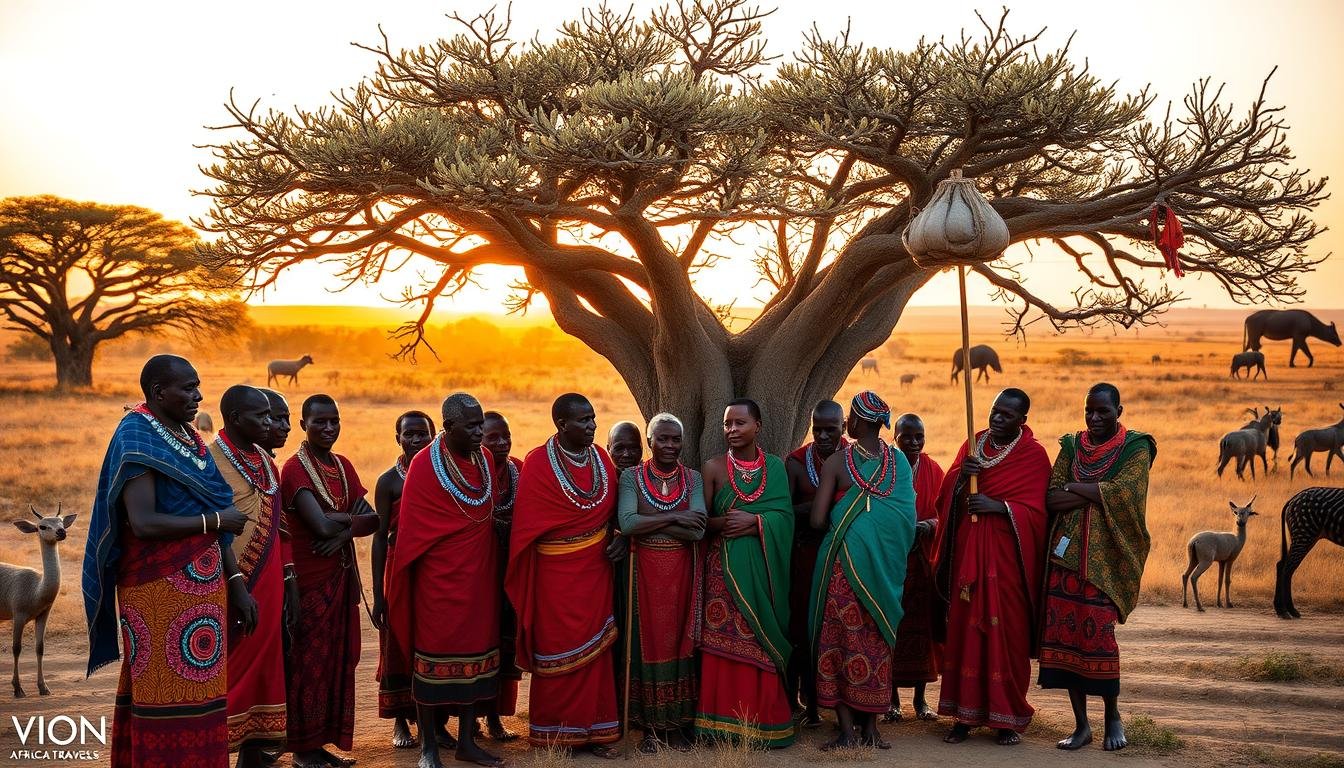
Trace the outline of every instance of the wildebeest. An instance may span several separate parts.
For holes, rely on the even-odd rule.
[[[1259,351],[1244,351],[1233,356],[1229,376],[1240,379],[1240,369],[1246,369],[1247,378],[1257,378],[1262,375],[1267,379],[1264,354]],[[1258,368],[1252,377],[1252,367]]]
[[[288,376],[292,385],[296,385],[299,371],[307,365],[315,364],[313,358],[305,354],[301,359],[289,361],[285,360],[275,360],[268,363],[267,369],[268,373],[267,386],[271,386],[273,381],[277,382],[281,376]]]
[[[1259,415],[1255,410],[1247,409],[1258,417],[1247,426],[1224,435],[1220,442],[1220,456],[1216,472],[1220,478],[1226,466],[1232,459],[1236,459],[1235,471],[1239,479],[1244,479],[1244,467],[1249,463],[1253,480],[1255,476],[1254,458],[1260,456],[1267,475],[1268,469],[1265,456],[1269,433],[1272,426],[1282,422],[1282,409],[1271,409],[1266,405],[1264,415]]]
[[[1292,576],[1318,540],[1323,539],[1344,547],[1344,488],[1328,487],[1312,487],[1304,490],[1290,498],[1283,508],[1281,516],[1281,558],[1276,566],[1275,611],[1282,618],[1301,618],[1294,605],[1291,590]],[[1291,548],[1288,542],[1291,534]]]
[[[902,388],[914,382],[918,378],[918,374],[906,373],[901,376],[899,381]]]
[[[992,368],[997,374],[1003,372],[997,353],[990,347],[986,345],[977,345],[970,348],[971,368],[977,370],[976,382],[980,380],[983,375],[985,382],[989,381],[988,369]],[[959,349],[953,355],[952,364],[951,379],[954,383],[959,380],[959,375],[962,370],[964,361],[964,349]]]
[[[1154,364],[1161,364],[1163,361],[1161,356],[1157,354],[1153,354],[1149,363]]]
[[[860,360],[860,367],[861,373],[868,373],[879,374],[877,358],[867,357]]]
[[[1308,337],[1316,338],[1337,346],[1341,346],[1341,339],[1333,322],[1327,325],[1305,310],[1259,310],[1245,319],[1243,350],[1259,350],[1262,337],[1269,340],[1292,340],[1289,367],[1295,367],[1295,356],[1300,349],[1308,358],[1310,368],[1314,363],[1314,357],[1305,343]]]
[[[1333,457],[1338,456],[1344,464],[1344,417],[1338,422],[1325,428],[1305,430],[1298,435],[1294,442],[1294,454],[1290,458],[1290,481],[1298,464],[1304,462],[1306,471],[1309,476],[1313,476],[1310,463],[1313,452],[1327,452],[1325,473],[1328,478]],[[1340,408],[1344,410],[1344,403],[1339,403]]]

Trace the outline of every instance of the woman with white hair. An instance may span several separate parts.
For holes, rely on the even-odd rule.
[[[651,419],[645,432],[651,458],[623,471],[619,485],[618,514],[622,532],[630,538],[634,583],[634,600],[631,639],[630,723],[645,731],[640,750],[652,754],[663,744],[685,751],[689,749],[687,737],[694,720],[697,693],[695,655],[698,608],[700,604],[700,569],[696,543],[704,536],[706,513],[700,473],[680,463],[684,428],[677,417],[662,412]]]

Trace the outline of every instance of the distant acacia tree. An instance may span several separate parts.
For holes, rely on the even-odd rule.
[[[59,388],[91,386],[94,354],[99,343],[131,333],[178,329],[192,332],[234,328],[247,317],[234,293],[237,276],[203,265],[197,251],[198,237],[189,226],[164,219],[159,213],[133,206],[113,206],[41,196],[0,199],[0,311],[9,326],[35,335],[48,344],[54,358]]]
[[[340,259],[347,280],[376,282],[417,253],[442,267],[404,300],[424,303],[420,321],[399,329],[406,354],[414,354],[436,299],[471,287],[472,270],[487,264],[521,267],[513,310],[544,294],[559,326],[613,362],[646,416],[665,409],[687,418],[689,458],[719,446],[716,423],[727,398],[752,395],[766,408],[768,449],[782,451],[802,438],[811,403],[834,394],[858,359],[889,337],[911,295],[932,276],[904,251],[900,235],[909,218],[956,167],[977,178],[1017,241],[1054,241],[1077,261],[1075,301],[1057,305],[1028,289],[1014,265],[1000,261],[976,269],[1016,310],[1015,330],[1042,316],[1056,326],[1145,324],[1179,297],[1165,288],[1147,288],[1133,274],[1163,263],[1148,241],[1147,214],[1158,198],[1168,202],[1185,223],[1184,268],[1212,276],[1238,301],[1301,296],[1296,278],[1317,263],[1303,250],[1320,229],[1307,217],[1325,196],[1323,181],[1294,168],[1283,121],[1262,94],[1243,112],[1235,112],[1208,81],[1197,83],[1177,116],[1154,122],[1145,117],[1156,98],[1145,90],[1124,96],[1073,61],[1070,49],[1037,51],[1038,36],[1012,36],[1001,18],[976,37],[921,42],[907,52],[863,46],[846,32],[829,39],[814,31],[790,60],[773,64],[761,31],[763,13],[739,0],[678,0],[645,20],[601,6],[564,25],[554,42],[514,40],[507,16],[456,17],[458,35],[401,51],[384,41],[367,49],[378,59],[375,73],[316,110],[285,113],[229,104],[231,137],[215,147],[213,211],[200,225],[222,236],[207,247],[210,259],[246,270],[261,287],[290,265],[321,259]],[[694,289],[691,277],[752,235],[765,244],[754,256],[769,301],[748,325],[736,329]]]

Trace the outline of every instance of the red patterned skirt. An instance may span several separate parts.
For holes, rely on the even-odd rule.
[[[1098,696],[1116,696],[1119,692],[1119,653],[1114,631],[1119,613],[1110,599],[1100,590],[1073,571],[1052,565],[1049,570],[1040,656],[1039,684],[1044,688],[1064,688]]]
[[[886,713],[890,707],[892,699],[891,650],[872,618],[858,600],[837,558],[833,564],[824,607],[818,645],[817,688],[818,704],[830,708],[843,704],[857,711],[873,713]]]
[[[908,687],[937,680],[939,663],[939,649],[933,638],[932,629],[935,586],[932,569],[922,545],[916,544],[909,556],[902,600],[903,616],[897,630],[896,642],[892,650],[891,672],[894,687]]]
[[[210,768],[228,764],[226,645],[226,589],[219,545],[213,542],[183,566],[165,576],[138,583],[118,583],[117,594],[124,653],[114,712],[111,764],[114,768]],[[192,541],[163,543],[156,551],[178,553],[196,544]],[[129,550],[123,558],[131,568],[137,564]]]

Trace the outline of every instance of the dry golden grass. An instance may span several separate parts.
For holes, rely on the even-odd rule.
[[[982,423],[991,397],[1003,386],[1021,386],[1034,398],[1030,424],[1053,455],[1057,435],[1081,428],[1083,395],[1090,384],[1105,379],[1122,388],[1127,425],[1155,434],[1160,450],[1151,483],[1148,520],[1154,543],[1144,580],[1143,601],[1164,604],[1179,602],[1186,542],[1196,531],[1232,529],[1228,500],[1242,502],[1258,493],[1247,544],[1235,566],[1232,595],[1239,607],[1269,608],[1279,552],[1278,513],[1286,499],[1305,486],[1325,483],[1318,454],[1316,481],[1288,478],[1287,461],[1294,436],[1302,429],[1336,422],[1344,392],[1332,389],[1344,382],[1344,351],[1316,343],[1317,366],[1288,370],[1286,344],[1267,347],[1271,381],[1250,383],[1227,379],[1227,360],[1240,346],[1240,326],[1217,319],[1134,334],[1033,338],[1025,348],[992,336],[992,326],[975,338],[999,349],[1006,372],[975,388],[977,424]],[[161,348],[188,354],[202,371],[206,411],[216,414],[218,395],[232,383],[265,384],[265,360],[312,352],[318,363],[302,372],[300,386],[286,390],[296,411],[303,397],[317,391],[329,392],[343,404],[343,434],[337,450],[351,458],[369,488],[394,457],[393,424],[398,413],[413,408],[435,412],[443,394],[464,388],[511,419],[517,455],[540,443],[551,430],[548,405],[557,393],[582,390],[594,400],[601,427],[640,414],[611,365],[553,329],[506,328],[483,331],[475,320],[440,334],[440,363],[424,357],[417,366],[387,360],[382,333],[354,330],[334,340],[310,330],[274,329],[292,353],[229,347],[204,354],[174,343]],[[161,345],[135,342],[99,361],[94,391],[77,395],[51,394],[48,363],[7,362],[0,383],[0,517],[19,517],[30,502],[47,511],[58,501],[81,518],[62,550],[64,585],[54,613],[53,633],[83,633],[78,577],[85,525],[105,444],[126,403],[138,399],[136,383],[143,352]],[[930,452],[945,465],[963,439],[962,390],[948,381],[950,357],[958,342],[950,314],[941,319],[917,318],[875,353],[881,368],[880,376],[852,374],[839,395],[843,400],[865,386],[878,390],[897,411],[917,411],[926,419]],[[1244,408],[1269,404],[1285,408],[1279,470],[1252,482],[1214,476],[1219,436],[1245,422]],[[1295,578],[1297,604],[1308,611],[1344,609],[1344,550],[1324,542],[1313,551]],[[0,560],[37,566],[37,544],[6,524],[0,537]],[[1205,605],[1213,605],[1216,568],[1201,581]],[[919,375],[912,387],[896,383],[904,372]],[[484,344],[466,343],[471,331],[483,333]],[[1155,353],[1165,358],[1161,365],[1148,362]],[[1331,482],[1337,485],[1344,473],[1340,466]]]

